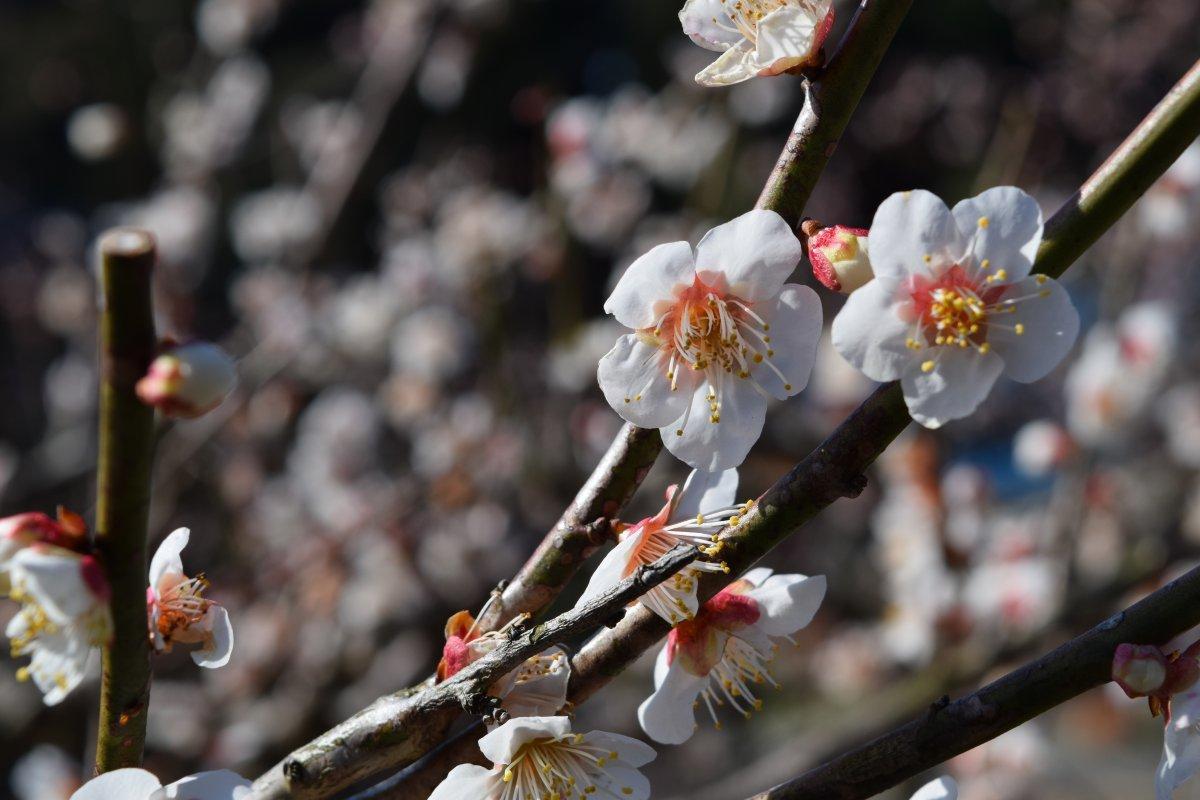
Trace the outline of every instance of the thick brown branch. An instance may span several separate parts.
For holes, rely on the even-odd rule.
[[[1044,712],[1109,680],[1113,653],[1119,643],[1162,644],[1200,622],[1200,568],[1197,568],[1070,642],[969,695],[951,703],[937,703],[917,719],[791,781],[755,796],[754,800],[859,800],[873,795],[999,735]]]
[[[265,800],[269,798],[322,798],[424,754],[442,737],[449,725],[463,709],[475,715],[491,713],[496,704],[487,691],[496,681],[531,657],[556,644],[581,636],[605,624],[625,607],[653,587],[665,581],[697,557],[698,551],[690,545],[680,545],[653,563],[643,567],[595,600],[537,626],[515,624],[495,649],[448,680],[423,692],[406,691],[384,698],[291,755],[256,782],[246,800]]]

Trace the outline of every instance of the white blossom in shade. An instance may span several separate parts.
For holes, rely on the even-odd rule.
[[[708,86],[735,84],[759,76],[777,75],[796,68],[813,65],[818,62],[820,49],[832,26],[834,15],[831,0],[687,0],[679,15],[684,32],[699,46],[722,53],[713,63],[696,75],[696,82]]]
[[[480,751],[495,764],[491,769],[473,764],[456,766],[430,796],[429,800],[541,800],[547,798],[589,797],[599,800],[647,800],[650,796],[650,783],[637,769],[653,760],[656,754],[649,746],[635,739],[601,731],[579,734],[572,733],[570,719],[562,716],[543,716],[512,719],[479,739]]]
[[[731,469],[720,473],[692,471],[681,490],[674,484],[667,489],[665,506],[655,516],[644,519],[620,533],[620,542],[601,561],[576,604],[577,608],[597,598],[632,574],[641,566],[651,564],[681,543],[696,544],[708,556],[718,555],[720,548],[711,537],[749,508],[749,504],[736,505],[734,501],[738,483],[737,470]],[[702,572],[728,572],[728,566],[722,562],[697,560],[642,596],[638,602],[672,624],[695,616],[698,606],[696,582]]]
[[[1062,426],[1050,420],[1036,420],[1025,424],[1015,435],[1013,447],[1013,459],[1018,469],[1024,474],[1035,477],[1046,475],[1062,466],[1075,450],[1074,442]]]
[[[1094,327],[1087,334],[1081,355],[1066,376],[1067,423],[1072,435],[1083,444],[1096,447],[1112,444],[1135,430],[1135,422],[1148,411],[1159,396],[1177,348],[1177,322],[1171,310],[1164,303],[1149,301],[1130,306],[1121,315],[1115,325],[1101,324]]]
[[[954,779],[944,775],[924,785],[912,796],[910,800],[958,800],[958,787]]]
[[[1161,398],[1159,418],[1165,433],[1169,452],[1181,464],[1192,469],[1200,469],[1200,383],[1193,382],[1173,387]]]
[[[526,717],[556,715],[566,704],[570,667],[566,654],[561,648],[552,647],[528,659],[491,686],[488,692],[501,700],[501,707],[512,717]],[[476,619],[467,611],[460,611],[449,618],[446,625],[443,655],[437,666],[437,678],[439,682],[448,679],[478,659],[493,651],[506,637],[505,631],[483,633],[478,630]]]
[[[746,717],[763,705],[756,695],[762,684],[778,685],[768,670],[777,649],[777,639],[788,639],[812,620],[826,592],[825,576],[772,575],[770,569],[755,568],[708,601],[694,618],[680,623],[671,632],[655,664],[655,691],[639,706],[639,720],[645,733],[658,743],[681,744],[691,737],[696,727],[695,710],[701,699],[719,729],[716,706],[726,705]]]
[[[236,365],[232,358],[216,345],[206,342],[193,342],[171,348],[153,361],[147,373],[136,385],[137,395],[143,402],[156,408],[168,416],[190,419],[201,416],[216,408],[233,390],[237,383]]]
[[[1043,231],[1042,211],[1031,197],[1015,187],[996,187],[948,209],[940,199],[925,190],[893,194],[877,210],[868,238],[875,279],[851,294],[831,327],[834,345],[841,355],[875,381],[900,380],[910,414],[929,429],[971,414],[986,397],[1001,373],[1020,382],[1034,382],[1047,374],[1068,353],[1078,333],[1079,317],[1062,285],[1046,276],[1030,274]]]
[[[785,282],[803,254],[801,245],[785,221],[773,211],[753,210],[706,233],[694,251],[685,241],[659,245],[640,257],[624,272],[604,309],[635,333],[625,334],[599,363],[598,380],[608,402],[626,420],[638,426],[659,428],[666,448],[694,468],[716,473],[739,465],[762,432],[768,398],[785,399],[801,391],[807,385],[821,331],[821,304],[810,288]]]
[[[8,560],[6,568],[9,596],[22,605],[5,630],[14,657],[30,655],[30,663],[16,672],[20,680],[32,679],[42,693],[45,705],[57,705],[84,679],[92,649],[106,643],[111,636],[112,624],[108,603],[110,591],[107,578],[94,556],[38,541],[19,550]]]
[[[71,795],[70,800],[238,800],[248,794],[251,782],[232,772],[224,770],[198,773],[165,786],[152,774],[142,769],[124,768],[109,772],[94,778]]]
[[[1061,565],[1047,557],[1031,556],[1010,561],[988,562],[975,569],[967,580],[963,590],[963,601],[976,619],[999,629],[1000,633],[1020,638],[1039,631],[1052,620],[1062,603],[1065,581]]]
[[[1163,752],[1156,776],[1156,800],[1172,800],[1176,789],[1195,775],[1200,768],[1200,687],[1193,685],[1190,689],[1171,696],[1170,716],[1165,725]]]
[[[169,652],[176,643],[201,645],[191,652],[192,660],[201,667],[218,668],[228,663],[233,650],[234,636],[228,613],[224,607],[203,596],[209,584],[204,576],[189,577],[183,571],[181,554],[188,542],[190,534],[188,528],[179,528],[167,536],[159,546],[151,562],[147,595],[150,635],[156,652]]]

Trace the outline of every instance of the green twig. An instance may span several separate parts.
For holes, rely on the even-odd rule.
[[[144,745],[150,677],[150,657],[146,605],[146,544],[154,438],[154,410],[137,399],[134,386],[153,360],[157,344],[152,310],[151,285],[156,243],[148,232],[132,229],[116,229],[105,234],[99,242],[102,299],[100,341],[100,434],[96,531],[96,546],[104,561],[110,582],[114,636],[104,650],[96,763],[97,773],[140,765]]]

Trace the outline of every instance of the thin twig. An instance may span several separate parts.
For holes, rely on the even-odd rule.
[[[499,702],[488,694],[489,687],[524,661],[557,644],[593,631],[619,614],[624,607],[670,577],[696,558],[699,552],[692,545],[679,545],[650,565],[646,565],[591,602],[537,626],[511,625],[495,649],[446,681],[422,692],[407,691],[386,697],[286,758],[257,782],[244,800],[266,800],[270,798],[323,798],[427,752],[462,710],[474,715],[491,715]]]
[[[100,415],[96,546],[105,563],[110,586],[114,637],[104,649],[97,749],[95,766],[97,773],[140,765],[144,746],[150,678],[150,653],[146,609],[146,543],[154,443],[154,410],[137,399],[134,387],[153,359],[157,345],[152,309],[151,282],[156,255],[155,240],[147,231],[118,228],[105,234],[100,241],[102,303],[100,335]]]

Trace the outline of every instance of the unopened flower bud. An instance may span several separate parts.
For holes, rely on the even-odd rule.
[[[831,290],[849,294],[872,280],[873,274],[868,251],[867,230],[835,225],[820,230],[809,238],[808,247],[814,275],[818,281]]]
[[[142,401],[173,417],[188,418],[198,417],[214,409],[232,392],[237,382],[236,367],[232,358],[217,346],[206,342],[196,342],[173,347],[154,360],[147,373],[137,384],[136,391]]]
[[[1167,660],[1161,650],[1155,646],[1127,644],[1118,645],[1114,654],[1112,670],[1112,679],[1132,698],[1140,697],[1154,694],[1162,690],[1166,682],[1168,669]]]

